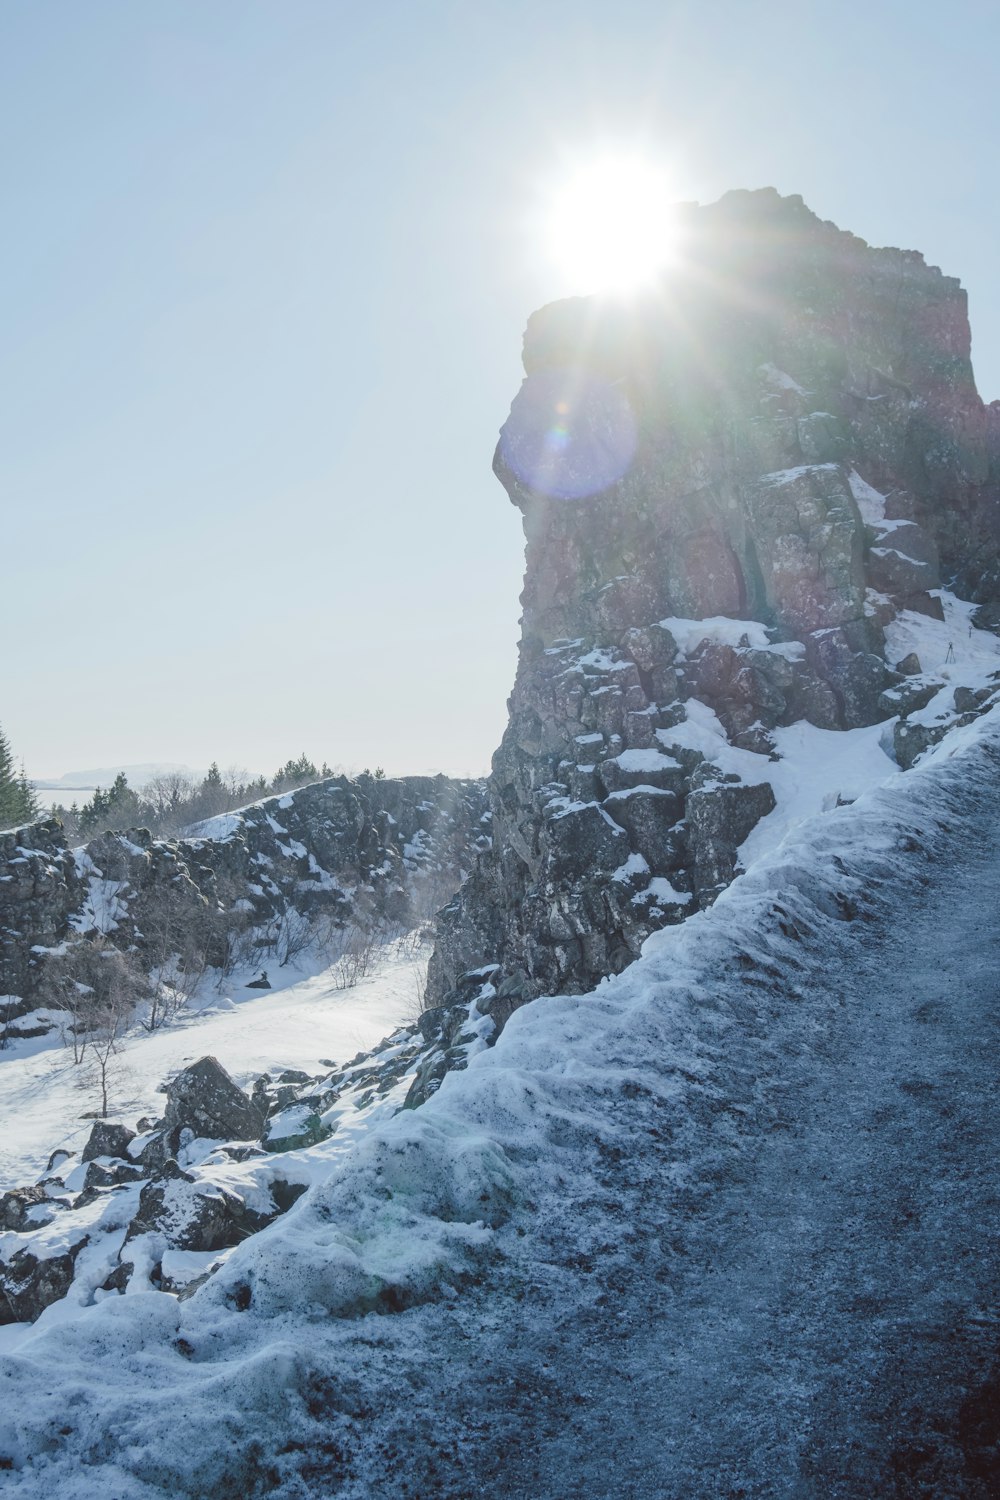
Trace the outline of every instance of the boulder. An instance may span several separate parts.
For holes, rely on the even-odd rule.
[[[264,1149],[269,1152],[281,1152],[295,1150],[316,1144],[325,1139],[332,1133],[323,1123],[319,1115],[305,1104],[284,1109],[269,1120],[263,1142]]]
[[[41,1259],[23,1247],[7,1260],[0,1262],[0,1325],[21,1322],[33,1322],[45,1308],[64,1297],[68,1291],[73,1279],[76,1257],[89,1238],[85,1235],[65,1253]]]
[[[121,1260],[127,1260],[126,1248],[132,1240],[149,1233],[161,1234],[172,1248],[193,1251],[216,1251],[233,1246],[264,1227],[288,1208],[304,1189],[297,1184],[277,1183],[271,1194],[271,1210],[265,1213],[250,1209],[242,1197],[220,1184],[197,1180],[171,1162],[160,1181],[148,1183],[142,1191],[137,1212],[127,1229]]]
[[[128,1148],[136,1133],[124,1125],[109,1122],[105,1120],[97,1120],[94,1125],[81,1157],[81,1162],[90,1162],[96,1158],[108,1156],[128,1159]]]
[[[161,1233],[172,1247],[183,1250],[202,1251],[223,1249],[239,1243],[248,1233],[246,1206],[239,1196],[220,1186],[198,1183],[174,1166],[174,1170],[160,1181],[148,1183],[142,1190],[138,1210],[127,1231],[125,1244],[146,1233]]]
[[[904,718],[895,724],[893,732],[893,745],[895,758],[902,769],[909,770],[925,751],[941,741],[950,730],[972,722],[976,715],[971,712],[956,716],[950,715],[931,726],[912,722]]]
[[[693,862],[693,883],[698,902],[703,907],[711,904],[722,889],[732,881],[735,870],[737,851],[761,818],[771,812],[776,805],[772,787],[767,782],[756,785],[713,783],[695,789],[687,800],[687,839]]]
[[[164,1131],[172,1150],[176,1150],[182,1129],[190,1129],[196,1137],[225,1140],[253,1140],[259,1138],[263,1124],[262,1112],[235,1083],[215,1057],[206,1056],[182,1070],[167,1086],[167,1104],[164,1114]]]
[[[630,849],[643,857],[652,871],[660,874],[681,868],[684,856],[684,840],[678,829],[682,811],[681,799],[674,793],[644,786],[614,793],[603,805],[611,816],[629,835]]]
[[[903,716],[927,706],[940,690],[942,684],[938,682],[926,682],[909,679],[884,691],[879,697],[879,707],[887,717],[894,714]]]
[[[31,1211],[48,1202],[48,1194],[44,1185],[39,1185],[13,1189],[0,1195],[0,1230],[19,1232],[38,1225],[39,1219],[29,1217]]]

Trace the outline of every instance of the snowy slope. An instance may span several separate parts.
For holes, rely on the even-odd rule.
[[[287,1495],[470,1494],[470,1471],[491,1452],[489,1412],[515,1401],[525,1372],[486,1366],[513,1327],[549,1327],[551,1341],[533,1376],[538,1389],[575,1380],[561,1360],[559,1327],[588,1315],[593,1340],[608,1336],[600,1309],[632,1263],[648,1264],[651,1241],[661,1257],[644,1290],[647,1306],[685,1286],[685,1246],[702,1209],[721,1191],[735,1192],[772,1133],[805,1129],[794,1090],[827,1065],[837,972],[848,973],[862,933],[891,923],[929,880],[945,885],[994,810],[1000,715],[997,709],[951,735],[907,775],[892,772],[854,802],[800,821],[707,911],[650,939],[640,962],[590,995],[547,1000],[517,1011],[495,1048],[481,1052],[418,1111],[383,1119],[285,1217],[232,1252],[223,1268],[187,1302],[144,1290],[82,1309],[50,1308],[4,1363],[0,1455],[11,1459],[10,1494],[29,1496]],[[685,1292],[688,1322],[713,1287],[697,1282]],[[752,1217],[728,1226],[731,1241],[761,1232]],[[540,1488],[509,1491],[559,1496],[551,1476]],[[753,1195],[731,1211],[752,1215]]]
[[[199,1000],[175,1023],[149,1035],[135,1026],[126,1037],[114,1065],[111,1097],[112,1117],[131,1124],[139,1117],[162,1114],[163,1098],[158,1087],[187,1064],[207,1054],[216,1056],[241,1088],[248,1088],[262,1072],[278,1073],[287,1068],[318,1072],[324,1061],[343,1064],[412,1019],[419,1010],[419,985],[428,953],[394,954],[377,972],[350,989],[337,989],[333,970],[308,973],[292,964],[269,972],[274,988],[268,991],[248,989],[238,974],[224,982],[220,993],[206,983]],[[38,1178],[54,1150],[80,1151],[91,1129],[95,1095],[86,1070],[75,1066],[57,1034],[14,1045],[0,1056],[0,1117],[5,1122],[0,1142],[0,1191]]]

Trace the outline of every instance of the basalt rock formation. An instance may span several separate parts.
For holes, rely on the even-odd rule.
[[[1000,403],[985,407],[974,388],[965,291],[914,251],[875,249],[769,189],[684,209],[683,257],[658,290],[633,304],[592,297],[553,303],[530,317],[524,342],[525,379],[501,434],[493,469],[524,518],[526,561],[520,653],[508,724],[488,782],[495,838],[441,922],[428,993],[439,1008],[473,1000],[501,1026],[514,1007],[542,993],[585,991],[635,958],[647,934],[712,902],[738,869],[738,847],[774,803],[766,775],[774,730],[799,720],[838,730],[896,719],[887,743],[903,767],[937,734],[906,721],[938,687],[920,680],[920,662],[886,660],[885,627],[901,610],[942,613],[941,584],[981,604],[980,623],[995,622],[1000,589]],[[760,776],[732,770],[733,749],[752,752]]]
[[[47,980],[53,958],[72,963],[71,945],[98,937],[132,954],[142,968],[151,969],[185,946],[196,945],[210,964],[223,964],[233,935],[247,929],[275,937],[290,912],[303,923],[321,913],[340,926],[357,919],[358,910],[406,927],[428,916],[455,891],[476,856],[490,841],[484,783],[439,777],[361,778],[335,777],[211,820],[182,840],[153,840],[145,830],[103,834],[78,850],[68,849],[59,821],[50,820],[0,835],[0,1041],[42,1033],[52,1025]]]

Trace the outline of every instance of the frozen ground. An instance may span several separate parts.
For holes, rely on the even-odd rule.
[[[279,1221],[234,1251],[221,1271],[187,1302],[153,1292],[106,1300],[47,1330],[44,1318],[1,1366],[0,1445],[10,1495],[70,1499],[281,1495],[289,1500],[406,1496],[619,1497],[970,1497],[995,1495],[998,1308],[997,863],[1000,713],[951,735],[915,770],[797,827],[708,911],[651,939],[639,963],[589,996],[550,999],[518,1011],[499,1040],[420,1109],[380,1122],[354,1155]]]
[[[130,1283],[128,1296],[49,1308],[34,1327],[8,1330],[0,1370],[0,1468],[17,1500],[203,1500],[504,1496],[558,1500],[752,1500],[987,1499],[1000,1493],[1000,1214],[996,1181],[1000,1120],[997,1086],[1000,707],[951,734],[911,772],[899,774],[883,749],[892,724],[840,735],[800,725],[779,732],[780,762],[728,747],[713,714],[694,703],[678,734],[748,780],[771,780],[778,804],[740,851],[747,870],[708,911],[650,938],[638,963],[588,996],[546,998],[514,1014],[495,1048],[482,1050],[418,1111],[376,1110],[360,1129],[300,1153],[310,1189],[285,1216],[229,1253],[222,1268],[187,1301]],[[213,1050],[242,1083],[259,1070],[344,1058],[413,1014],[416,986],[403,968],[366,992],[330,996],[322,976],[205,1014],[188,1029],[136,1042],[125,1117],[155,1109],[155,1083],[191,1057]],[[955,686],[994,688],[1000,642],[972,628],[966,607],[944,594],[945,623],[908,615],[890,629],[892,655],[919,654],[924,681],[942,684],[921,718],[953,722]],[[22,1182],[67,1130],[60,1108],[82,1112],[51,1054],[0,1062],[8,1173]]]

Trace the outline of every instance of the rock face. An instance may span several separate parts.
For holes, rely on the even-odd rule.
[[[322,914],[345,926],[354,919],[358,896],[378,916],[409,926],[428,916],[456,890],[478,851],[489,843],[489,820],[484,783],[439,777],[362,778],[332,778],[212,820],[182,840],[154,841],[145,830],[103,834],[81,849],[70,850],[55,819],[0,836],[0,1036],[31,1035],[32,1014],[44,985],[47,949],[97,934],[153,965],[184,944],[195,944],[209,963],[223,963],[230,934],[251,927],[279,931],[289,911],[304,921]]]
[[[480,1008],[502,1021],[514,1006],[541,993],[585,990],[635,957],[648,933],[711,902],[735,872],[739,845],[773,803],[765,778],[771,730],[803,718],[830,730],[871,724],[907,710],[890,696],[904,679],[885,657],[884,626],[903,608],[941,616],[941,581],[991,607],[1000,596],[1000,405],[983,406],[973,383],[965,292],[916,253],[876,248],[816,218],[800,199],[765,190],[686,210],[684,262],[659,291],[634,305],[595,298],[556,302],[530,317],[524,343],[526,377],[501,434],[493,468],[525,522],[526,559],[520,656],[507,727],[488,782],[495,840],[443,917],[427,997],[437,1007],[467,997],[477,970],[496,966],[480,987]],[[895,732],[904,766],[928,741],[903,723]],[[761,774],[726,768],[732,749],[756,752]]]

